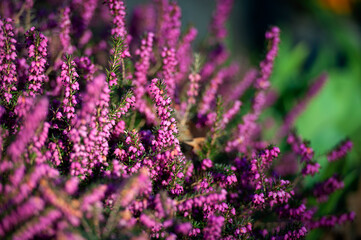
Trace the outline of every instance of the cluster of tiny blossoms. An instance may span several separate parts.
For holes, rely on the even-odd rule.
[[[135,7],[133,21],[126,23],[126,4],[121,0],[75,0],[68,4],[52,1],[53,7],[36,4],[43,17],[32,21],[33,1],[16,4],[9,0],[3,0],[3,6],[7,6],[0,21],[0,212],[0,239],[7,239],[258,239],[303,239],[312,229],[333,227],[354,219],[355,214],[346,210],[324,216],[318,210],[318,204],[328,201],[329,196],[344,187],[341,175],[335,174],[305,189],[304,176],[314,177],[321,168],[317,157],[324,156],[331,162],[342,161],[352,147],[352,142],[346,140],[327,153],[315,155],[310,143],[291,131],[293,123],[312,97],[317,94],[327,79],[325,74],[316,80],[303,101],[288,114],[273,142],[262,140],[263,123],[260,117],[269,104],[268,98],[272,87],[270,79],[280,43],[280,28],[273,27],[264,35],[270,46],[258,69],[252,69],[240,78],[239,63],[229,61],[229,51],[223,42],[227,34],[225,25],[232,8],[232,0],[217,0],[203,57],[194,53],[192,46],[198,31],[193,27],[181,32],[181,10],[175,1],[155,0],[144,6]],[[299,164],[301,171],[280,171],[285,158]],[[288,143],[288,147],[279,148],[272,143]]]

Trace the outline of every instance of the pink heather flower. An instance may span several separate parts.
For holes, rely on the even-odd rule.
[[[0,87],[0,96],[4,99],[6,103],[9,103],[12,98],[12,92],[17,90],[16,85],[18,81],[17,77],[15,61],[17,56],[15,45],[16,41],[14,37],[14,32],[11,19],[8,18],[3,20],[0,19],[0,76],[1,80]]]
[[[104,137],[108,137],[109,133],[106,133],[106,136],[102,135],[99,135],[99,131],[97,125],[97,107],[99,107],[99,114],[107,114],[107,103],[109,95],[109,90],[105,82],[105,75],[101,75],[93,79],[92,83],[87,85],[87,91],[83,98],[83,103],[82,108],[77,115],[77,118],[74,118],[72,124],[73,128],[69,131],[69,137],[73,144],[73,150],[70,154],[71,169],[70,173],[74,176],[81,175],[83,179],[87,173],[91,175],[93,167],[98,165],[104,161],[103,155],[107,153],[108,147],[106,143],[103,147]],[[100,121],[101,126],[109,124],[105,121]],[[109,132],[110,128],[106,126],[106,130]],[[102,93],[105,89],[107,93]],[[90,129],[87,128],[88,125]]]
[[[230,54],[224,45],[217,45],[215,49],[211,52],[209,53],[207,57],[208,61],[203,65],[201,72],[201,77],[202,81],[209,78],[211,75],[215,73],[215,72],[218,67],[222,66],[228,58]]]
[[[253,138],[258,128],[257,120],[262,111],[265,101],[264,91],[260,92],[256,93],[255,99],[254,99],[251,111],[243,116],[243,124],[238,124],[238,131],[235,136],[233,140],[229,140],[225,149],[227,153],[235,149],[236,149],[240,152],[246,153],[248,147],[255,143],[253,142]]]
[[[280,232],[280,227],[275,228],[277,229],[275,235],[272,235],[271,238],[272,240],[283,239],[303,239],[307,232],[307,229],[304,227],[299,228],[292,231],[293,230],[288,230],[285,234],[281,233]]]
[[[310,175],[312,176],[319,172],[319,170],[321,167],[319,163],[315,162],[309,162],[308,164],[307,162],[302,170],[302,174],[305,175]]]
[[[124,164],[124,167],[121,167],[124,174],[126,174],[130,176],[134,173],[138,172],[142,165],[143,164],[140,158],[142,156],[145,154],[145,149],[142,143],[139,134],[135,131],[131,131],[133,132],[126,132],[125,134],[126,138],[125,143],[123,149],[121,149],[117,148],[114,152],[115,155],[121,164]],[[120,175],[115,172],[113,172],[113,175]]]
[[[76,95],[79,90],[79,85],[78,80],[79,76],[76,71],[75,67],[76,67],[75,63],[72,59],[67,62],[63,62],[61,66],[61,74],[57,79],[58,84],[63,86],[63,93],[64,95],[61,106],[62,106],[62,111],[61,115],[65,117],[67,120],[71,122],[75,117],[75,107],[79,101],[76,99]]]
[[[73,2],[76,6],[80,11],[81,16],[82,20],[83,28],[86,29],[89,25],[93,17],[93,16],[98,4],[98,1],[96,0],[74,0]]]
[[[134,85],[134,91],[133,89],[135,100],[135,107],[140,113],[144,114],[146,118],[148,123],[155,123],[156,116],[154,114],[144,98],[144,96],[147,92],[145,87],[146,87],[148,81],[147,78],[150,65],[151,58],[153,55],[152,51],[154,34],[149,32],[146,37],[147,38],[142,39],[140,48],[136,50],[135,54],[139,56],[139,61],[135,65],[135,74],[134,72],[135,77],[133,81]]]
[[[188,79],[189,77],[190,83],[189,88],[187,92],[188,97],[188,101],[187,102],[188,106],[193,105],[196,103],[196,97],[198,96],[199,92],[199,82],[201,78],[201,76],[197,73],[190,73]]]
[[[27,114],[25,118],[24,124],[20,131],[19,131],[15,140],[8,148],[8,153],[11,157],[13,161],[19,161],[21,156],[24,152],[28,144],[34,136],[35,132],[38,128],[41,122],[46,118],[48,109],[48,101],[46,98],[42,98],[36,104],[32,110],[32,111]]]
[[[216,3],[216,9],[214,13],[213,14],[212,20],[210,28],[210,32],[212,33],[214,39],[211,40],[215,41],[220,42],[227,36],[227,32],[225,24],[228,19],[229,16],[232,9],[233,4],[233,0],[217,0]]]
[[[126,15],[124,2],[121,0],[107,0],[106,3],[108,6],[113,17],[112,24],[113,22],[113,27],[111,31],[111,35],[114,37],[119,37],[124,40],[123,41],[123,51],[120,55],[121,58],[130,57],[130,54],[128,45],[129,41],[127,31],[126,29],[125,18]]]
[[[32,152],[35,153],[36,156],[35,161],[37,163],[41,163],[46,162],[46,155],[42,153],[42,149],[45,147],[45,143],[48,138],[48,134],[50,126],[51,125],[47,122],[46,121],[43,125],[42,131],[38,135],[33,138],[34,145],[32,149]]]
[[[115,114],[115,119],[113,119],[114,123],[112,123],[113,125],[121,119],[130,109],[130,108],[134,106],[135,101],[135,97],[133,96],[126,96],[125,100],[124,98],[123,100],[119,107],[116,109]]]
[[[168,95],[171,99],[175,99],[176,79],[175,80],[176,68],[178,64],[178,63],[176,59],[176,54],[175,49],[171,48],[169,49],[165,47],[164,47],[161,54],[163,61],[163,66],[161,74],[161,76],[166,84],[166,87]]]
[[[35,235],[40,233],[51,226],[57,219],[61,218],[62,214],[59,210],[55,209],[54,209],[47,211],[44,215],[40,215],[38,219],[36,221],[30,222],[20,228],[21,231],[17,231],[13,236],[13,239],[16,240],[32,239]]]
[[[192,228],[192,227],[191,223],[187,222],[186,223],[182,223],[177,225],[176,228],[176,232],[179,233],[183,234],[184,235],[188,235]]]
[[[65,190],[67,193],[72,195],[73,194],[78,190],[79,179],[75,177],[71,177],[65,184]]]
[[[47,178],[52,179],[59,177],[59,172],[47,164],[36,164],[32,172],[28,173],[25,178],[26,181],[22,181],[22,182],[16,185],[9,186],[5,189],[6,193],[13,197],[10,200],[12,204],[18,204],[22,202],[29,197],[29,193],[30,195],[38,185],[40,180],[43,178]],[[28,170],[24,168],[20,171],[15,171],[17,172],[13,174],[13,178],[16,178],[20,176],[24,176]],[[9,199],[6,200],[9,201]],[[15,166],[10,166],[13,167]]]
[[[265,202],[264,198],[264,194],[262,193],[258,194],[255,194],[253,197],[253,203],[257,205],[260,205],[264,203]]]
[[[84,56],[82,57],[73,59],[76,63],[76,66],[83,71],[83,76],[87,83],[93,80],[95,72],[98,70],[97,68],[88,57]]]
[[[177,85],[181,84],[186,78],[187,75],[191,66],[193,57],[192,47],[191,45],[197,35],[197,30],[193,27],[191,27],[188,31],[183,37],[178,47],[176,56],[179,64],[178,63],[179,70],[175,77]]]
[[[314,152],[313,149],[308,146],[304,143],[302,143],[299,148],[300,150],[299,154],[302,156],[302,160],[307,162],[312,160],[314,156]]]
[[[287,139],[287,143],[291,145],[293,152],[300,156],[301,157],[301,161],[307,162],[307,163],[311,161],[312,160],[314,156],[314,152],[312,148],[310,147],[308,142],[302,141],[302,139],[293,133],[290,133]]]
[[[213,165],[213,164],[212,160],[208,159],[204,159],[202,162],[201,167],[202,170],[206,170],[212,167]]]
[[[108,141],[110,137],[112,127],[115,123],[115,121],[110,121],[109,116],[110,89],[107,84],[104,84],[101,90],[98,101],[96,103],[96,109],[91,118],[91,125],[93,128],[90,132],[90,139],[94,136],[92,144],[90,140],[90,143],[86,148],[89,153],[89,167],[91,168],[95,166],[107,166],[106,159],[109,149]],[[84,143],[87,143],[86,139]],[[96,145],[92,145],[94,143]]]
[[[58,147],[58,146],[62,144],[58,143],[59,145],[53,142],[52,142],[48,144],[48,149],[45,153],[45,155],[46,159],[47,159],[55,165],[53,166],[59,166],[61,163],[60,157],[60,153]]]
[[[0,222],[0,226],[4,232],[8,232],[13,229],[21,223],[26,220],[27,220],[35,215],[37,215],[44,209],[45,205],[45,203],[41,198],[37,197],[31,197],[24,203],[23,203],[4,217]],[[0,236],[4,236],[1,233]]]
[[[41,33],[35,30],[35,27],[33,27],[27,31],[26,35],[26,39],[28,44],[28,56],[31,61],[29,72],[30,72],[28,80],[29,82],[28,88],[28,92],[29,96],[35,96],[42,93],[42,86],[44,82],[48,82],[48,77],[45,73],[45,69],[47,62],[47,49],[48,39]]]
[[[92,190],[92,191],[84,196],[82,200],[82,204],[81,208],[83,211],[87,211],[91,208],[94,203],[102,200],[103,198],[104,200],[106,189],[107,191],[107,186],[105,185],[100,185],[93,189]]]
[[[70,35],[71,27],[70,13],[70,9],[71,8],[67,7],[62,10],[62,13],[60,21],[61,25],[60,23],[60,39],[63,49],[64,53],[68,54],[72,54],[74,52],[74,48],[71,43],[71,39]]]
[[[152,143],[159,149],[166,148],[171,146],[175,146],[180,153],[179,141],[175,136],[178,132],[175,118],[172,117],[172,110],[170,106],[171,104],[171,99],[165,95],[164,89],[158,87],[160,83],[158,79],[153,79],[149,90],[154,100],[157,111],[158,116],[161,120],[160,127],[157,138]]]
[[[237,100],[236,100],[233,105],[223,116],[221,123],[221,128],[224,129],[229,122],[239,111],[242,104],[241,101]]]
[[[222,85],[223,81],[227,78],[233,77],[238,71],[238,66],[234,64],[233,64],[228,67],[221,69],[217,74],[210,82],[210,84],[208,88],[205,92],[201,103],[199,111],[198,111],[200,115],[204,115],[205,114],[210,110],[212,109],[212,104],[214,104],[218,90],[218,88]]]
[[[172,2],[170,4],[168,0],[157,0],[158,7],[159,27],[156,33],[156,37],[158,40],[158,46],[162,48],[166,47],[171,49],[175,49],[181,33],[180,29],[181,25],[181,12],[180,8],[176,3]]]
[[[151,229],[156,227],[157,223],[154,219],[152,219],[148,216],[146,214],[142,214],[139,219],[139,220],[143,225],[144,223],[144,226]]]
[[[249,223],[245,226],[243,226],[241,227],[236,229],[235,234],[235,235],[239,236],[239,235],[243,236],[241,235],[245,236],[248,233],[252,231],[252,225],[253,224]]]
[[[120,201],[121,206],[125,207],[129,205],[130,202],[134,200],[135,197],[139,195],[148,191],[151,186],[151,183],[149,177],[149,173],[147,169],[143,168],[142,168],[137,176],[130,178],[128,183],[124,187],[119,194],[118,197]]]
[[[15,107],[14,112],[18,117],[19,119],[23,119],[30,111],[32,107],[33,107],[36,101],[36,99],[31,97],[19,96],[18,101]]]
[[[224,217],[220,216],[215,216],[213,215],[209,217],[208,221],[207,226],[203,229],[204,239],[215,240],[220,238],[222,230],[223,225],[225,220]]]

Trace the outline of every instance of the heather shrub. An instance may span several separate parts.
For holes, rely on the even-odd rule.
[[[2,11],[4,15],[0,22],[1,130],[0,191],[0,237],[6,239],[219,239],[303,239],[313,229],[333,227],[354,219],[354,212],[344,212],[323,216],[318,211],[318,204],[327,201],[330,195],[344,187],[342,176],[336,174],[310,187],[304,184],[305,177],[315,176],[321,167],[310,144],[295,132],[292,124],[308,103],[319,91],[327,80],[327,74],[323,73],[314,82],[301,102],[285,118],[283,124],[270,143],[262,137],[266,123],[259,117],[274,101],[270,79],[281,39],[279,27],[272,27],[264,34],[268,45],[264,59],[259,66],[242,75],[237,62],[230,59],[230,53],[224,43],[227,33],[225,25],[232,6],[232,0],[218,0],[209,29],[209,36],[202,49],[194,49],[193,43],[198,31],[190,26],[185,32],[181,31],[181,10],[175,2],[158,0],[136,8],[131,23],[125,23],[126,9],[122,0],[79,0],[69,3],[53,1],[36,5],[31,0],[23,2],[4,1]],[[325,155],[329,162],[341,161],[352,147],[352,142],[345,140]],[[288,146],[281,150],[276,145],[285,140]]]

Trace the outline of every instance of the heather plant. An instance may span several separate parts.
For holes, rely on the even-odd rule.
[[[52,7],[42,10],[43,17],[32,18],[42,5],[31,2],[6,1],[2,3],[0,26],[1,127],[0,149],[0,238],[9,239],[213,239],[304,239],[309,231],[318,228],[329,228],[354,220],[354,212],[339,213],[323,216],[318,211],[318,203],[327,201],[332,193],[344,187],[342,176],[336,174],[310,187],[303,184],[306,176],[315,176],[321,167],[310,144],[293,130],[293,122],[326,81],[327,75],[322,73],[303,100],[286,117],[282,126],[272,142],[265,141],[262,135],[264,124],[260,117],[265,108],[271,106],[272,96],[270,78],[281,40],[279,27],[271,27],[265,36],[269,44],[265,57],[257,69],[250,69],[239,82],[240,70],[237,62],[230,62],[229,51],[223,41],[227,34],[225,23],[232,7],[232,0],[218,0],[209,30],[210,35],[206,44],[198,53],[193,50],[193,43],[198,31],[192,27],[181,33],[181,10],[175,1],[158,0],[135,9],[134,21],[126,25],[126,7],[122,0],[95,1],[79,0],[70,3],[51,1]],[[352,142],[346,140],[325,155],[330,162],[341,161],[352,147]],[[284,171],[286,161],[297,161],[297,168]],[[286,140],[289,146],[281,150],[276,144]]]

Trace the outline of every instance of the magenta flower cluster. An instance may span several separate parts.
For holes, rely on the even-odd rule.
[[[196,54],[193,45],[198,31],[192,26],[182,33],[181,10],[175,1],[155,0],[143,6],[136,7],[133,21],[126,23],[126,6],[122,0],[78,0],[69,2],[49,1],[51,8],[28,1],[21,3],[3,0],[5,8],[0,25],[0,239],[7,239],[233,239],[303,239],[312,229],[329,228],[354,220],[355,214],[346,210],[323,216],[317,205],[326,202],[335,191],[342,191],[344,185],[341,175],[334,175],[305,189],[304,176],[311,178],[322,168],[318,162],[319,156],[326,157],[330,162],[341,161],[353,147],[351,141],[346,140],[327,153],[315,155],[310,143],[292,131],[293,122],[309,101],[321,88],[328,76],[322,75],[310,89],[305,99],[286,116],[284,124],[271,142],[263,139],[264,122],[261,115],[270,104],[272,93],[271,77],[281,38],[279,28],[273,27],[264,35],[270,46],[258,69],[251,69],[242,78],[238,62],[229,61],[229,51],[223,42],[227,34],[226,23],[232,9],[232,0],[217,0],[205,49],[201,54]],[[285,160],[294,161],[301,171],[282,171]],[[34,5],[46,17],[31,19]],[[274,143],[283,143],[288,147],[276,147]]]

